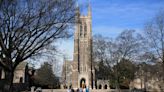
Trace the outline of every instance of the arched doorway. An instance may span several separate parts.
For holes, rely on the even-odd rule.
[[[23,77],[20,77],[19,83],[23,83]]]
[[[83,77],[80,81],[80,87],[84,88],[86,85],[86,81]]]
[[[104,89],[107,89],[107,85],[106,86],[105,84]]]
[[[100,83],[99,88],[100,89],[102,89],[102,85]]]

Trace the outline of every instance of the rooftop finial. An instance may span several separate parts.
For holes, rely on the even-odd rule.
[[[88,0],[88,9],[90,6],[90,0]]]
[[[90,0],[88,0],[88,16],[91,16],[91,9]]]
[[[78,8],[79,7],[78,0],[76,2],[76,8]]]
[[[79,4],[78,0],[76,2],[76,13],[79,14],[79,5],[78,2]]]

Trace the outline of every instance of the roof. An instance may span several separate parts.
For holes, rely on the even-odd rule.
[[[26,69],[25,68],[28,63],[23,61],[23,62],[20,63],[16,68],[16,70],[22,69]]]

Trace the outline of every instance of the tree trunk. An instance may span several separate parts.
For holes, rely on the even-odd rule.
[[[162,70],[163,75],[162,79],[164,84],[164,61],[162,62],[162,66],[163,72]]]
[[[116,66],[116,82],[117,80],[116,88],[118,92],[120,92],[120,89],[119,78],[118,72],[119,68],[120,67]],[[119,60],[118,62],[117,60],[117,66],[118,64]]]
[[[5,74],[6,72],[5,77],[3,88],[3,91],[6,92],[13,92],[13,82],[14,72],[12,71],[6,71]]]

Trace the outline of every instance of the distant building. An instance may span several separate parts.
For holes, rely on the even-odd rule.
[[[34,72],[34,71],[31,67],[30,69],[27,62],[21,62],[16,68],[14,72],[13,83],[13,85],[14,89],[19,90],[29,89],[29,88],[31,84],[31,77],[33,76]],[[1,79],[0,83],[5,81],[5,76],[6,76],[5,72],[1,67],[0,70],[0,81]]]
[[[16,68],[14,72],[14,73],[13,83],[26,83],[27,82],[26,77],[27,79],[27,74],[29,73],[26,73],[28,68],[27,63],[28,62],[23,62],[19,64]]]
[[[151,71],[144,72],[143,70],[138,70],[140,71],[137,71],[135,75],[135,79],[129,83],[131,84],[129,85],[130,89],[138,89],[145,90],[149,92],[164,92],[164,86],[162,81],[160,80],[162,79],[160,79],[155,75],[150,74]]]

